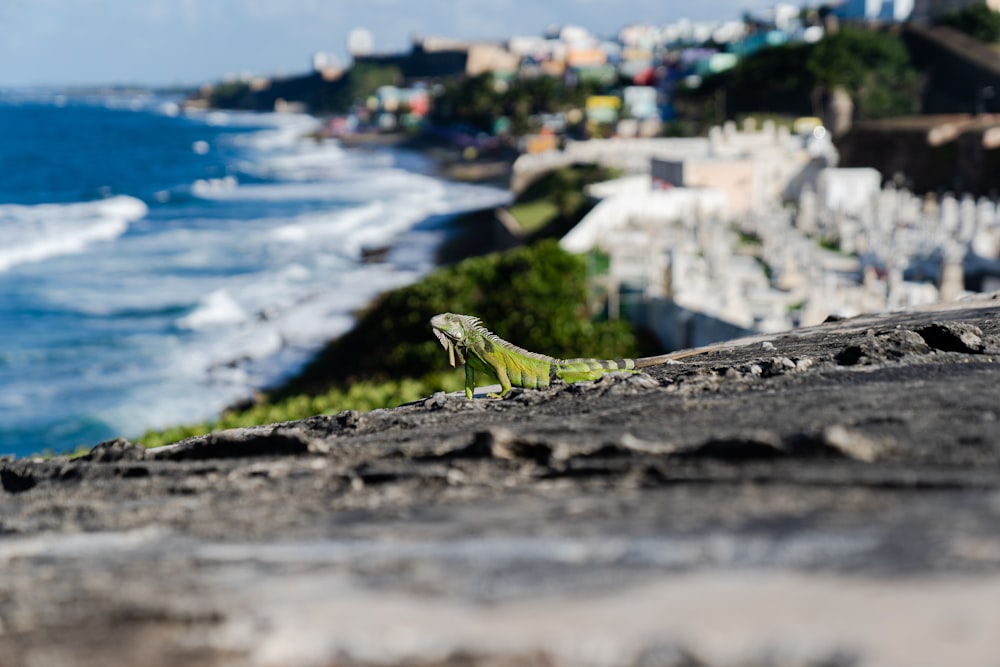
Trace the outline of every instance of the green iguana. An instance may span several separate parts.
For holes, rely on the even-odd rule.
[[[430,321],[433,332],[448,353],[451,366],[465,363],[465,393],[467,398],[472,398],[478,372],[490,380],[499,382],[501,389],[499,396],[506,394],[512,387],[544,388],[557,379],[570,383],[594,380],[606,374],[616,372],[637,372],[643,368],[667,363],[685,357],[710,351],[705,348],[636,359],[601,360],[595,359],[559,359],[528,351],[509,343],[487,329],[478,318],[467,315],[445,313],[434,316]]]

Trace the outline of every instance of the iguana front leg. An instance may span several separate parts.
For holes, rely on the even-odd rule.
[[[510,390],[512,384],[506,371],[502,366],[493,365],[492,360],[487,361],[475,354],[469,354],[466,360],[466,397],[471,398],[475,389],[477,375],[485,385],[495,381],[500,383],[502,390],[500,394],[492,393],[487,395],[492,398],[500,397]]]
[[[475,386],[475,371],[471,364],[465,364],[465,394],[467,399],[472,399]]]

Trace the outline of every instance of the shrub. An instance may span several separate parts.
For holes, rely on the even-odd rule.
[[[277,398],[294,393],[320,393],[333,384],[347,384],[364,379],[382,379],[423,376],[429,371],[447,369],[447,360],[429,327],[429,318],[440,312],[456,312],[478,316],[497,333],[523,347],[554,356],[620,357],[637,355],[639,342],[630,324],[621,321],[593,322],[586,309],[586,260],[563,251],[553,239],[530,246],[469,259],[433,272],[420,282],[385,294],[362,314],[355,329],[329,344],[298,378],[273,393]]]

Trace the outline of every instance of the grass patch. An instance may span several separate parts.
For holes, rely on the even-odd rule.
[[[516,218],[531,240],[547,238],[560,238],[576,225],[590,210],[594,203],[583,194],[585,186],[619,177],[621,171],[594,165],[574,165],[555,169],[544,174],[526,188],[508,210]]]
[[[509,207],[508,211],[517,221],[526,234],[535,234],[559,216],[560,212],[556,203],[548,199],[538,199],[513,204]]]
[[[196,424],[179,426],[161,431],[149,431],[138,439],[138,443],[148,447],[156,447],[221,430],[297,420],[324,414],[334,414],[346,410],[368,411],[379,408],[394,407],[422,399],[438,391],[458,391],[464,387],[464,371],[455,371],[448,373],[434,373],[421,378],[405,378],[380,382],[370,381],[360,381],[345,387],[333,387],[318,395],[296,394],[274,402],[266,401],[244,410],[228,410],[217,419]]]

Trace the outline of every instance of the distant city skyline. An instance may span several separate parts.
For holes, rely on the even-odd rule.
[[[531,0],[426,0],[416,3],[400,0],[371,0],[353,5],[317,0],[50,0],[4,0],[0,5],[0,87],[120,84],[159,85],[192,85],[219,80],[228,75],[246,73],[273,75],[307,72],[312,54],[318,51],[345,56],[347,35],[355,26],[371,30],[376,51],[397,51],[407,48],[413,35],[500,40],[516,34],[541,34],[549,25],[578,24],[603,37],[613,35],[624,25],[635,23],[666,24],[685,18],[697,21],[739,19],[745,11],[757,12],[776,3],[766,0],[708,0],[680,5],[659,0],[552,0],[542,3]]]

